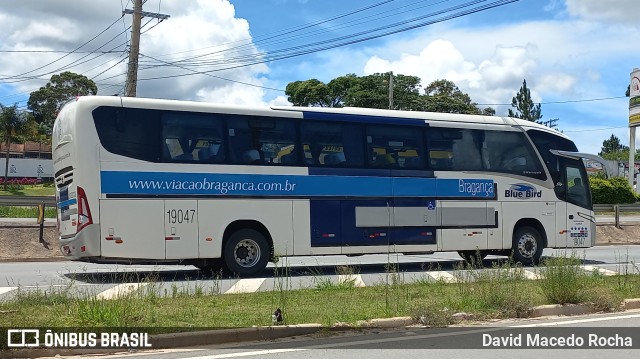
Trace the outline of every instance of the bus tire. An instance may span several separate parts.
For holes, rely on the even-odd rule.
[[[462,251],[458,251],[458,253],[463,260],[469,264],[481,264],[481,263],[489,253],[487,252],[489,251],[473,250],[464,250]]]
[[[544,243],[543,239],[539,231],[530,226],[521,226],[514,231],[513,240],[513,259],[518,262],[524,265],[529,265],[538,264],[540,260],[544,247],[543,243]]]
[[[233,233],[226,242],[223,252],[223,258],[225,263],[229,270],[241,276],[249,276],[254,275],[265,269],[270,256],[269,245],[265,237],[258,231],[251,229],[242,229]]]

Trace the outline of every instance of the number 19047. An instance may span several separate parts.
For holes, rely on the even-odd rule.
[[[195,210],[191,209],[182,210],[182,209],[171,209],[166,211],[168,223],[172,224],[179,223],[193,223],[195,220]]]

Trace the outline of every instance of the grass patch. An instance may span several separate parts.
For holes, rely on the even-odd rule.
[[[37,218],[38,212],[37,207],[21,206],[0,206],[0,217],[5,218]],[[56,218],[56,208],[52,207],[45,207],[45,218]]]
[[[55,186],[52,184],[40,184],[36,185],[8,185],[6,190],[4,190],[4,186],[0,184],[0,196],[4,195],[23,196],[55,196]]]
[[[161,298],[157,282],[149,283],[138,290],[112,300],[98,299],[83,291],[85,287],[64,288],[54,291],[20,292],[14,299],[0,303],[0,327],[37,327],[41,326],[62,327],[115,327],[124,328],[149,327],[155,333],[196,328],[222,328],[272,325],[272,313],[280,307],[286,324],[319,323],[326,325],[345,323],[356,325],[369,319],[399,316],[411,316],[421,323],[432,326],[444,326],[452,324],[466,313],[475,319],[526,317],[533,306],[558,303],[588,303],[598,310],[606,311],[617,310],[622,298],[640,297],[640,275],[626,273],[615,276],[607,276],[583,271],[575,258],[551,258],[540,271],[547,277],[540,280],[527,280],[522,268],[510,262],[504,262],[482,270],[476,267],[461,266],[454,271],[454,281],[434,280],[426,275],[407,285],[404,274],[391,265],[376,286],[360,287],[349,278],[359,271],[351,267],[340,267],[335,271],[345,280],[336,283],[314,282],[311,288],[290,291],[292,278],[285,264],[278,269],[274,288],[270,291],[246,294],[219,294],[218,290],[197,289],[188,291],[174,286]]]

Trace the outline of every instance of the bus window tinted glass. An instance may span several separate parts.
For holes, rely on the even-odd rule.
[[[102,146],[108,151],[112,153],[136,159],[155,162],[160,160],[161,154],[159,143],[160,135],[160,111],[144,109],[116,108],[115,107],[99,107],[92,112],[97,132]]]
[[[225,153],[223,135],[223,123],[217,115],[210,115],[190,113],[170,112],[164,112],[162,116],[163,161],[180,161],[210,163],[222,163],[225,159]]]
[[[437,170],[458,170],[462,171],[483,170],[481,154],[481,148],[483,140],[483,135],[482,131],[469,129],[439,128],[432,127],[428,130],[429,136],[429,156],[432,169]]]
[[[481,171],[488,171],[514,174],[542,179],[546,179],[542,166],[524,133],[511,131],[491,131],[467,129],[435,128],[429,128],[429,149],[431,165],[434,170]]]
[[[227,129],[231,159],[233,163],[242,164],[285,165],[298,165],[297,149],[295,148],[296,138],[295,124],[293,120],[282,118],[278,118],[243,116],[228,116]]]
[[[360,126],[355,124],[324,122],[301,122],[301,136],[304,153],[304,159],[305,165],[312,166],[317,166],[340,167],[344,166],[353,167],[363,167],[364,161],[362,139],[362,130]]]
[[[484,131],[484,141],[481,152],[483,162],[486,170],[528,176],[541,179],[545,179],[544,172],[542,166],[529,143],[524,133],[516,132],[488,131]]]
[[[577,152],[577,148],[573,142],[563,137],[546,132],[537,130],[529,130],[527,133],[531,139],[546,165],[554,182],[557,182],[561,180],[561,172],[560,163],[557,156],[553,155],[549,150],[553,149],[558,150]]]
[[[424,168],[424,147],[422,137],[422,131],[416,128],[391,126],[368,126],[366,134],[369,166],[377,168],[396,168],[417,169]]]

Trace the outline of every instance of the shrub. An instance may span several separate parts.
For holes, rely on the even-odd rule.
[[[594,178],[590,178],[590,186],[592,194],[593,204],[610,204],[635,203],[637,198],[633,190],[629,185],[626,178],[622,177],[615,177],[608,179]]]

